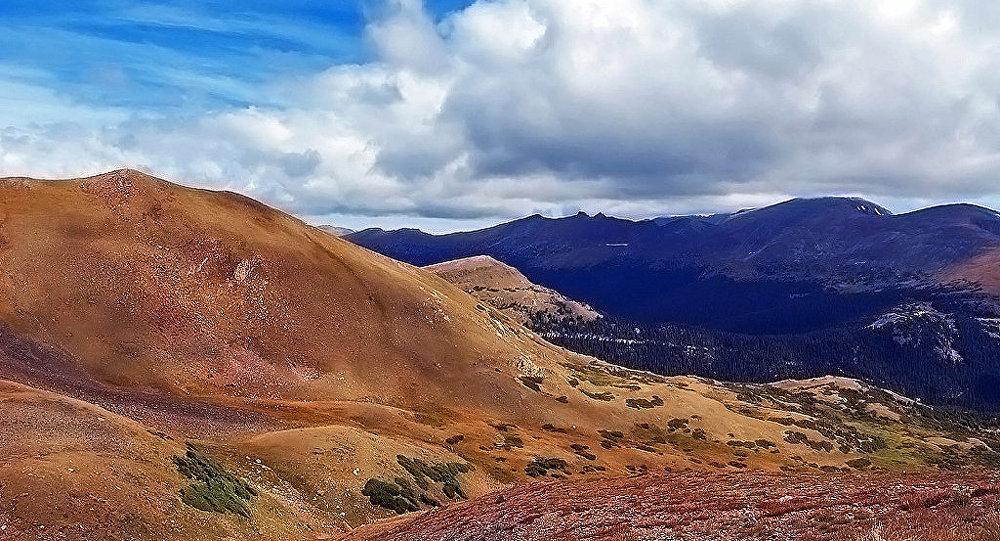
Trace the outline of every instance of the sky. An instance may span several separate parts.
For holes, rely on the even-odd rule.
[[[1000,3],[976,0],[283,0],[129,2],[122,0],[6,0],[0,4],[0,176],[77,177],[129,166],[186,185],[239,191],[311,221],[357,228],[414,226],[437,232],[478,227],[529,214],[568,215],[580,210],[637,218],[671,214],[718,212],[763,205],[796,196],[859,195],[900,211],[956,200],[1000,207]]]

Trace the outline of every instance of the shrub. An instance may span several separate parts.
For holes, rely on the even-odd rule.
[[[619,440],[624,439],[624,434],[621,432],[612,430],[602,429],[597,432],[604,438],[614,440]]]
[[[559,470],[565,473],[568,464],[565,460],[557,458],[534,458],[525,468],[525,473],[532,477],[539,477],[547,475],[549,470]]]
[[[443,484],[442,490],[446,496],[452,499],[466,497],[464,492],[461,488],[458,478],[459,475],[473,471],[472,465],[454,462],[430,464],[418,458],[410,458],[403,455],[397,455],[397,461],[414,479],[415,484],[422,490],[429,490],[431,482]],[[398,478],[396,483],[403,492],[409,488],[408,483],[399,483]],[[413,497],[409,499],[416,505],[417,498]]]
[[[868,467],[873,463],[869,459],[865,458],[856,458],[856,459],[847,460],[846,464],[852,468],[858,469],[862,469]]]
[[[232,513],[246,517],[250,516],[249,502],[258,492],[244,480],[225,470],[221,464],[200,452],[189,443],[185,455],[172,457],[179,473],[193,482],[187,487],[181,490],[181,500],[186,504],[203,511],[221,513]]]
[[[453,499],[459,498],[466,499],[466,495],[465,495],[457,481],[452,480],[445,483],[442,489],[444,493],[448,498]]]
[[[655,407],[655,404],[649,400],[641,398],[628,398],[625,402],[627,407],[638,409],[650,409]]]
[[[503,446],[505,449],[520,448],[524,448],[524,443],[522,438],[516,435],[509,434],[505,434]]]
[[[792,444],[796,444],[805,443],[809,441],[806,435],[800,432],[794,431],[786,431],[784,437],[786,441]]]
[[[591,392],[581,388],[581,392],[587,396],[594,399],[604,401],[613,401],[614,397],[613,393],[609,391],[599,392]]]
[[[409,511],[415,511],[419,510],[419,506],[413,493],[409,487],[401,487],[395,483],[390,483],[375,479],[369,479],[362,489],[362,494],[368,497],[371,504],[380,507],[402,514]]]
[[[749,441],[731,440],[727,442],[727,446],[736,447],[742,447],[746,448],[751,449],[755,448],[756,446],[755,442]]]
[[[667,426],[670,431],[674,431],[683,428],[689,424],[689,419],[682,419],[674,418],[669,421]]]
[[[543,381],[543,378],[538,376],[521,376],[517,379],[526,387],[534,391],[541,392],[540,385]]]

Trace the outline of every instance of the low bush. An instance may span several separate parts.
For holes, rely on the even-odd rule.
[[[550,470],[557,470],[566,473],[566,469],[568,464],[565,460],[557,458],[541,458],[540,457],[532,460],[525,468],[525,473],[532,477],[541,477],[547,475]]]
[[[402,487],[395,483],[390,483],[376,479],[369,479],[362,489],[362,494],[368,497],[372,505],[384,508],[402,514],[406,512],[420,510],[416,498],[410,486]]]
[[[581,388],[581,392],[587,396],[594,399],[604,401],[611,401],[614,399],[614,395],[611,391],[597,392],[591,392]]]
[[[533,376],[520,376],[518,379],[524,386],[534,391],[541,392],[540,385],[543,381],[543,377]]]
[[[251,516],[249,503],[257,494],[256,490],[244,480],[225,470],[221,464],[189,444],[185,455],[172,457],[179,473],[193,482],[189,486],[181,490],[181,499],[184,503],[202,511],[220,513],[231,513],[246,517]]]

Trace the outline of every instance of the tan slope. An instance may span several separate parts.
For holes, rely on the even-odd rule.
[[[186,530],[165,536],[178,539],[253,538],[248,532],[272,533],[279,538],[322,537],[395,513],[361,492],[370,480],[414,488],[421,509],[538,478],[578,478],[670,469],[835,471],[981,464],[994,458],[970,431],[925,417],[919,407],[876,390],[847,388],[837,381],[794,388],[727,384],[694,378],[666,378],[619,369],[548,344],[504,314],[431,273],[379,256],[242,196],[185,188],[125,169],[93,178],[60,181],[0,179],[0,378],[30,386],[15,414],[0,419],[0,434],[23,438],[16,452],[26,465],[69,470],[73,454],[44,454],[50,446],[79,449],[107,483],[86,485],[87,503],[45,517],[49,528],[83,527],[95,534],[78,538],[165,538],[161,526],[182,515]],[[247,517],[190,509],[178,492],[190,483],[172,461],[188,444],[258,490]],[[115,416],[122,444],[100,452],[102,437],[90,437],[96,408]],[[129,498],[148,503],[129,518],[138,534],[123,534],[103,517],[117,513]],[[53,494],[76,488],[69,476],[50,475],[28,488],[28,493]],[[422,479],[410,459],[452,472],[440,482]],[[45,422],[53,403],[73,421],[48,427]],[[17,466],[0,470],[2,487],[24,471]]]
[[[556,291],[533,283],[518,270],[489,256],[481,255],[429,265],[423,269],[440,276],[481,301],[497,308],[523,325],[540,318],[593,320],[602,316],[588,305],[568,298]]]
[[[292,217],[235,194],[187,189],[126,169],[92,178],[54,182],[17,179],[0,180],[0,317],[17,333],[68,352],[98,381],[165,390],[175,394],[368,400],[407,405],[423,404],[435,398],[484,406],[518,404],[521,391],[510,384],[517,363],[554,354],[530,340],[512,341],[496,329],[497,324],[468,297],[440,279],[324,234]]]
[[[254,479],[259,492],[252,517],[205,513],[183,503],[178,494],[191,483],[179,474],[172,458],[185,453],[185,442],[88,403],[0,379],[0,507],[0,540],[68,539],[72,540],[117,539],[197,539],[250,538],[299,539],[313,537],[309,527],[321,527],[315,516],[301,511],[305,503],[289,484],[249,461],[230,460],[227,465]],[[325,522],[335,523],[335,516]]]

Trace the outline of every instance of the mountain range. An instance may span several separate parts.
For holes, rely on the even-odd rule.
[[[346,236],[350,241],[417,266],[480,255],[489,256],[518,269],[531,281],[593,307],[608,317],[569,327],[549,321],[536,322],[535,329],[559,344],[616,362],[665,374],[692,373],[717,378],[765,381],[786,377],[811,377],[832,373],[863,378],[936,404],[995,410],[1000,406],[1000,363],[998,294],[1000,289],[1000,213],[970,204],[943,205],[901,214],[860,198],[832,197],[794,200],[728,214],[676,216],[636,221],[583,213],[556,219],[535,215],[481,230],[434,236],[411,228],[392,231],[369,229]]]
[[[562,483],[661,472],[711,475],[722,485],[730,474],[803,476],[921,471],[919,479],[902,480],[919,492],[931,471],[980,468],[998,463],[1000,442],[981,418],[936,410],[866,383],[843,378],[752,384],[629,370],[552,345],[515,318],[425,270],[379,255],[239,194],[185,188],[130,169],[91,177],[56,181],[0,178],[0,506],[0,536],[4,539],[331,539],[397,514],[433,514],[438,507],[535,482]],[[592,313],[583,305],[529,285],[511,269],[486,261],[497,272],[472,273],[512,288],[512,300],[558,300],[542,313]],[[969,491],[989,479],[971,472]],[[675,479],[655,477],[652,481],[667,487]],[[979,491],[970,503],[995,496]]]

